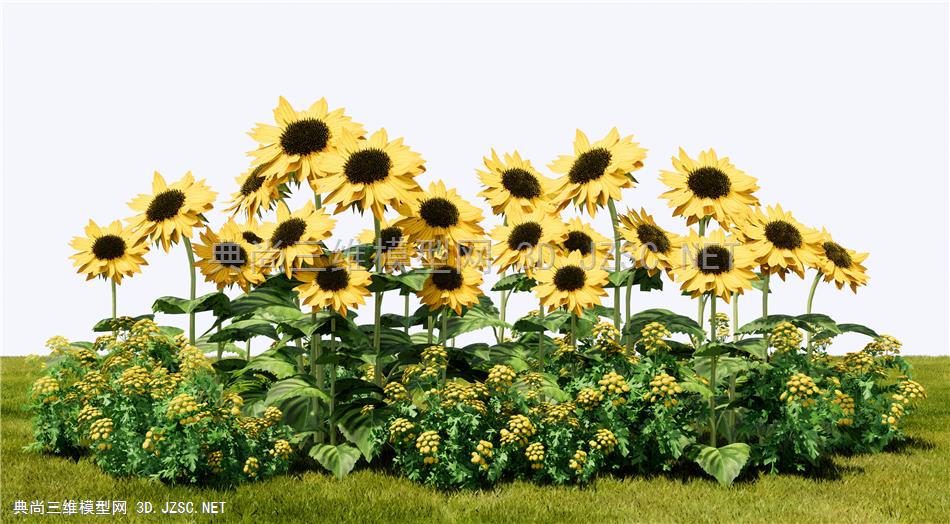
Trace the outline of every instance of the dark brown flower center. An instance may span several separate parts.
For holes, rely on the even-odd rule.
[[[557,270],[554,275],[553,282],[556,287],[559,291],[566,291],[568,292],[575,291],[584,287],[586,282],[586,273],[582,268],[572,265],[568,265]]]
[[[344,166],[344,173],[348,181],[353,184],[372,184],[383,180],[387,178],[392,167],[392,162],[388,154],[379,149],[371,148],[353,153],[346,162]]]
[[[307,118],[290,123],[281,134],[280,143],[284,152],[289,155],[306,155],[323,151],[327,146],[331,135],[329,127],[323,121],[312,118]]]
[[[432,283],[441,291],[453,291],[462,287],[463,283],[463,278],[460,272],[451,266],[444,265],[435,269],[431,275]]]
[[[453,226],[458,223],[460,216],[459,211],[455,204],[444,198],[438,197],[428,199],[421,203],[419,214],[429,227],[440,227],[445,228]]]
[[[382,252],[386,252],[391,249],[397,247],[401,242],[403,235],[402,230],[398,227],[388,227],[380,230],[380,248]]]
[[[263,166],[259,166],[252,171],[252,172],[244,181],[240,189],[241,195],[245,197],[259,190],[262,186],[264,184],[265,178],[259,174],[263,170]]]
[[[838,268],[847,269],[851,267],[853,263],[853,260],[845,248],[834,242],[828,241],[823,243],[823,247],[826,257],[834,263]]]
[[[799,230],[793,225],[782,220],[777,220],[768,223],[765,227],[765,237],[775,246],[782,249],[795,249],[801,247],[802,243],[802,236]]]
[[[709,245],[702,248],[699,252],[696,259],[696,266],[702,273],[707,274],[717,275],[725,273],[731,270],[733,262],[732,257],[732,253],[727,248],[717,245]]]
[[[184,205],[186,198],[184,193],[181,190],[174,189],[167,190],[155,196],[146,211],[146,219],[153,222],[160,222],[175,217]]]
[[[213,245],[213,251],[214,261],[224,267],[243,267],[248,261],[248,254],[243,247],[236,243],[230,242],[223,242]]]
[[[349,274],[346,268],[338,266],[330,266],[332,267],[321,268],[321,270],[317,271],[316,282],[320,289],[329,292],[336,292],[345,289],[349,283]]]
[[[525,222],[512,228],[507,241],[508,247],[513,250],[521,250],[535,247],[539,243],[542,232],[542,228],[538,223],[532,222]]]
[[[523,199],[532,199],[541,196],[541,186],[539,180],[531,173],[526,170],[519,168],[513,168],[505,171],[502,175],[501,180],[503,187],[511,193],[515,197]]]
[[[275,229],[271,239],[271,246],[277,249],[290,247],[298,243],[306,231],[306,222],[300,218],[294,217],[281,222]]]
[[[125,254],[126,248],[126,243],[120,236],[109,234],[100,237],[95,240],[92,246],[92,251],[95,257],[100,260],[113,260],[121,257]]]
[[[591,253],[593,249],[593,239],[587,234],[581,231],[570,231],[564,243],[564,248],[569,252],[574,251],[578,251],[585,256]]]
[[[606,170],[610,163],[612,156],[610,152],[603,148],[596,148],[580,154],[575,160],[568,174],[570,182],[577,184],[585,184],[600,178],[605,174]]]
[[[256,234],[250,231],[246,231],[241,234],[243,239],[250,244],[255,245],[260,243],[264,240]]]
[[[724,172],[715,167],[704,166],[692,171],[687,178],[687,186],[697,197],[704,198],[716,199],[729,195],[731,188],[731,180]]]
[[[655,253],[667,253],[671,250],[671,245],[668,237],[663,230],[650,224],[640,224],[637,228],[637,236],[641,244],[645,246],[651,251]]]

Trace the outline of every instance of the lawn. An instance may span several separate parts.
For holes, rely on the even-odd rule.
[[[13,516],[14,501],[127,500],[129,513],[121,520],[155,522],[173,521],[330,522],[575,522],[589,524],[605,522],[737,521],[744,522],[947,522],[950,511],[950,357],[910,357],[916,379],[927,388],[929,398],[905,423],[910,440],[882,454],[834,457],[832,465],[813,475],[749,476],[724,489],[709,479],[689,472],[649,478],[604,478],[584,488],[534,486],[526,483],[510,483],[488,492],[438,492],[383,472],[363,469],[340,481],[318,471],[289,475],[225,491],[170,486],[138,479],[118,479],[107,476],[86,459],[76,460],[26,453],[21,449],[31,440],[29,416],[22,409],[31,382],[40,370],[23,358],[0,357],[0,519],[5,522],[112,520],[102,516]],[[158,514],[167,501],[195,503],[197,514],[187,516]],[[224,515],[200,514],[201,502],[224,501]],[[157,513],[136,515],[135,504],[141,501],[150,501]]]

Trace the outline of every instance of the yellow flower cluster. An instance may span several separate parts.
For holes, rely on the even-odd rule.
[[[506,428],[501,429],[500,434],[500,438],[502,445],[517,444],[522,445],[526,445],[529,438],[536,434],[537,430],[533,423],[526,416],[518,414],[510,417]]]
[[[275,441],[273,449],[269,450],[269,454],[273,457],[278,457],[282,459],[287,460],[292,456],[293,450],[291,444],[287,440],[279,439]]]
[[[165,440],[165,435],[154,428],[151,428],[146,434],[146,438],[142,445],[143,449],[152,453],[156,456],[160,456],[160,451],[156,448],[155,444]]]
[[[402,380],[402,384],[409,384],[414,379],[424,380],[431,378],[437,378],[440,374],[440,369],[438,368],[426,366],[418,364],[412,364],[407,366],[403,369]]]
[[[283,414],[281,410],[276,407],[272,406],[267,408],[266,408],[263,414],[263,420],[266,426],[273,426],[279,424],[283,418]]]
[[[865,346],[863,351],[873,356],[878,356],[887,358],[899,355],[902,344],[898,339],[890,335],[881,335],[873,341]]]
[[[500,364],[491,367],[485,383],[489,388],[495,391],[504,391],[511,387],[516,376],[515,370],[509,366]]]
[[[889,426],[893,430],[897,430],[900,419],[902,418],[905,412],[903,404],[904,404],[906,399],[902,398],[900,395],[894,395],[896,402],[890,404],[889,411],[882,414],[881,417],[881,424]]]
[[[159,334],[160,330],[157,324],[152,320],[148,318],[143,318],[132,324],[130,330],[132,334],[155,335]]]
[[[673,376],[666,373],[660,373],[652,378],[649,384],[651,390],[643,395],[643,399],[652,402],[658,402],[662,401],[664,406],[668,408],[676,405],[678,401],[675,396],[684,391]]]
[[[77,422],[80,426],[84,425],[88,422],[102,417],[102,413],[101,410],[93,406],[87,404],[82,407],[77,417]]]
[[[580,474],[587,460],[588,455],[585,451],[581,450],[577,450],[573,456],[569,461],[569,468],[575,471],[575,473]]]
[[[43,403],[50,403],[58,400],[58,396],[54,394],[59,391],[59,384],[55,378],[48,376],[44,376],[35,381],[32,388],[32,394],[34,398],[43,398]]]
[[[385,385],[383,390],[385,397],[385,402],[391,404],[410,400],[407,389],[400,382],[391,382]]]
[[[800,348],[803,338],[801,331],[793,324],[789,322],[781,322],[773,328],[769,338],[770,345],[780,352],[795,352]]]
[[[129,357],[123,354],[119,353],[114,353],[106,358],[103,363],[102,368],[104,371],[108,371],[114,368],[120,368],[126,366],[130,361]]]
[[[472,452],[471,457],[471,462],[477,465],[486,471],[489,466],[487,460],[493,457],[493,446],[491,442],[483,440],[480,440],[476,447],[476,451]]]
[[[611,453],[618,443],[618,441],[614,433],[607,429],[601,428],[596,431],[594,439],[593,439],[588,442],[592,449],[600,450],[607,454]]]
[[[594,409],[601,404],[604,399],[604,395],[600,391],[590,388],[583,388],[578,392],[575,400],[576,404],[583,409],[590,410]]]
[[[237,420],[237,424],[245,434],[252,438],[256,438],[261,432],[265,430],[268,426],[264,419],[252,417],[239,417]]]
[[[187,344],[179,350],[178,356],[180,360],[180,364],[179,368],[180,372],[183,376],[189,376],[200,371],[210,371],[213,369],[209,360],[204,355],[199,348],[191,344]]]
[[[392,442],[402,441],[407,443],[416,437],[412,431],[415,427],[413,423],[404,418],[396,418],[389,426],[390,438]]]
[[[243,470],[244,473],[250,477],[256,477],[259,471],[260,467],[260,463],[258,459],[254,457],[249,457],[246,461]]]
[[[108,335],[103,335],[96,338],[93,344],[94,349],[98,351],[101,350],[109,350],[115,348],[117,340],[115,336],[110,334]],[[83,359],[79,357],[77,350],[73,350],[68,353],[77,358]],[[83,361],[83,365],[88,362]],[[85,358],[89,356],[84,354]],[[92,353],[94,357],[96,353]]]
[[[82,380],[76,382],[75,386],[78,391],[82,393],[82,399],[87,400],[93,398],[107,389],[107,385],[105,377],[99,371],[91,370],[85,374]]]
[[[444,347],[440,345],[432,345],[424,349],[421,355],[422,361],[426,363],[427,365],[435,367],[442,367],[446,365],[448,361],[448,356]]]
[[[641,328],[641,336],[640,343],[644,350],[649,353],[668,350],[669,346],[664,339],[670,336],[671,332],[662,324],[658,322],[652,322]]]
[[[576,428],[579,424],[579,420],[575,415],[576,405],[572,402],[564,402],[562,403],[548,403],[542,404],[543,417],[542,421],[547,424],[552,424],[565,423]]]
[[[212,452],[208,454],[207,459],[207,463],[214,473],[219,473],[223,471],[221,467],[223,462],[224,456],[222,451],[218,450]]]
[[[148,370],[143,366],[139,365],[135,365],[123,371],[119,377],[118,381],[124,392],[128,395],[138,395],[148,393],[148,388],[152,378]]]
[[[361,368],[363,372],[362,375],[362,379],[368,382],[375,382],[375,365],[371,364],[367,364]]]
[[[576,346],[565,339],[567,337],[558,337],[553,340],[556,348],[553,355],[554,359],[561,361],[568,360],[572,360],[577,354]]]
[[[111,436],[113,429],[113,421],[109,418],[99,418],[93,422],[89,430],[90,438],[94,441],[100,441],[96,447],[101,451],[111,449],[112,445],[106,442]]]
[[[179,419],[180,423],[186,425],[199,421],[197,414],[200,408],[193,396],[187,393],[181,393],[172,399],[169,403],[166,413],[167,418],[172,420]]]
[[[924,399],[927,397],[925,389],[922,385],[914,381],[908,379],[906,376],[901,376],[902,380],[897,385],[897,390],[899,394],[910,399],[910,401],[915,403],[919,400]]]
[[[238,393],[231,391],[223,392],[221,399],[221,406],[220,411],[223,416],[237,416],[241,414],[241,408],[244,403],[243,399]]]
[[[594,326],[592,333],[594,340],[594,348],[608,355],[623,352],[625,348],[618,342],[620,335],[619,330],[610,322],[601,322]]]
[[[443,399],[441,405],[447,409],[454,407],[457,403],[462,403],[470,406],[482,413],[487,413],[487,407],[480,398],[484,398],[488,396],[488,391],[484,384],[478,383],[468,383],[461,381],[454,381],[446,384],[441,393]]]
[[[618,396],[629,392],[630,388],[623,377],[615,372],[611,371],[603,376],[599,383],[601,392],[605,393],[610,396]],[[622,404],[626,402],[626,398],[620,397],[613,400],[614,405]]]
[[[852,352],[845,355],[842,363],[836,365],[836,370],[841,372],[859,375],[877,371],[876,364],[872,355],[866,352]]]
[[[168,369],[162,366],[157,366],[152,371],[148,386],[149,388],[149,395],[156,400],[160,400],[171,396],[178,384],[179,378],[178,374],[169,373]]]
[[[802,407],[809,407],[815,403],[815,398],[822,393],[811,377],[801,373],[794,373],[786,384],[786,389],[780,396],[780,400],[786,401],[791,404],[797,400],[801,403]]]
[[[539,372],[529,372],[523,373],[520,380],[524,384],[529,387],[540,387],[544,382],[544,377]]]
[[[97,363],[98,359],[96,353],[89,349],[85,348],[76,348],[69,351],[70,355],[80,361],[81,364],[86,367],[92,367]]]
[[[836,422],[842,426],[849,426],[853,424],[853,416],[855,412],[855,403],[854,398],[838,389],[837,388],[834,392],[835,397],[832,399],[832,403],[840,407],[844,416]]]
[[[730,336],[729,317],[725,313],[717,312],[714,316],[710,317],[710,322],[715,326],[716,336],[717,338],[722,339],[726,338]]]
[[[537,442],[529,444],[525,450],[525,455],[531,464],[531,468],[537,470],[542,469],[545,456],[545,448],[543,444]]]
[[[53,355],[60,354],[64,352],[69,348],[70,344],[68,340],[64,337],[60,336],[54,336],[47,340],[45,344],[45,347],[50,350]]]
[[[437,432],[433,431],[425,431],[417,437],[415,446],[424,457],[424,463],[428,465],[438,463],[437,455],[441,439]]]

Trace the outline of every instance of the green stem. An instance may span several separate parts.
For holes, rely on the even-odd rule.
[[[409,328],[410,306],[410,297],[408,293],[406,293],[404,301],[404,318],[406,323],[405,326],[405,332],[408,336],[409,332]]]
[[[383,379],[382,374],[381,335],[381,317],[383,294],[382,292],[376,292],[374,304],[374,333],[373,344],[375,355],[375,381],[377,385],[381,387]],[[381,240],[381,225],[379,219],[374,216],[374,220],[376,269],[377,273],[382,273]]]
[[[704,325],[704,317],[705,295],[701,295],[699,298],[698,309],[698,316],[697,321],[701,327],[705,326]],[[708,220],[708,217],[704,217],[698,221],[698,235],[704,238]]]
[[[542,331],[538,332],[538,351],[539,359],[541,366],[542,371],[545,365],[545,357],[543,347],[543,342],[545,334],[542,327]],[[545,314],[543,305],[539,305],[539,319],[543,321]]]
[[[715,448],[717,444],[717,432],[716,403],[715,397],[716,392],[716,388],[718,356],[712,356],[710,368],[710,387],[712,394],[709,399],[710,421],[710,445]],[[710,310],[712,317],[715,317],[716,311],[716,297],[712,292],[709,296],[710,302]],[[710,322],[710,340],[715,340],[716,330],[715,322]]]
[[[111,303],[113,334],[114,338],[118,333],[116,322],[117,316],[117,287],[115,279],[110,279],[111,285]]]
[[[189,238],[183,235],[183,242],[185,246],[189,264],[190,276],[190,300],[194,301],[196,297],[196,283],[195,262],[193,250],[191,242]],[[193,311],[189,313],[189,337],[190,343],[194,344],[196,339],[195,334],[195,314]]]
[[[509,296],[509,291],[502,290],[501,292],[500,311],[500,320],[505,323],[506,315],[506,308]],[[499,326],[499,343],[504,343],[505,330],[504,326]]]
[[[252,337],[249,337],[246,342],[246,360],[250,360],[251,358]]]
[[[762,318],[768,316],[768,299],[770,284],[770,274],[767,268],[764,268],[762,277],[763,281],[762,298]]]
[[[577,331],[577,315],[573,312],[571,312],[571,329],[570,338],[572,346],[576,346],[577,342],[576,329]]]
[[[223,355],[223,351],[224,343],[220,341],[217,344],[217,360],[221,360]],[[221,332],[221,325],[219,324],[218,323],[217,332]]]
[[[625,326],[629,329],[631,314],[632,288],[634,276],[634,272],[632,270],[627,280],[626,291]],[[628,355],[633,353],[633,338],[628,332],[626,339],[626,347]]]
[[[621,270],[622,259],[621,254],[621,243],[622,237],[620,231],[620,227],[616,207],[612,199],[608,199],[608,208],[610,213],[614,234],[614,244],[615,270],[618,274]],[[621,290],[619,285],[614,290],[614,324],[619,333],[621,327],[620,305],[621,303]]]
[[[428,336],[427,340],[429,345],[432,345],[433,341],[434,321],[434,317],[431,311],[432,310],[428,310],[427,315],[427,332]]]
[[[335,393],[336,395],[336,376],[337,372],[335,363],[330,363],[330,404],[328,424],[330,435],[330,444],[335,446],[336,444],[337,437],[335,425],[331,422],[335,412],[336,404]],[[336,329],[336,318],[331,316],[330,340],[334,347],[334,352],[335,354],[337,349],[333,334]]]
[[[821,279],[822,275],[821,271],[817,271],[809,292],[806,308],[806,313],[808,314],[812,313],[813,300],[818,285]],[[811,332],[806,332],[806,339],[807,355],[810,362],[813,353],[813,349],[811,339]]]
[[[447,307],[443,307],[441,314],[441,323],[439,335],[440,337],[440,344],[445,348],[448,340],[447,333],[448,335],[447,325],[448,327],[448,320],[450,309]]]
[[[739,296],[737,292],[732,292],[732,329],[733,341],[738,341],[738,334],[737,332],[739,324],[739,313],[738,306]]]

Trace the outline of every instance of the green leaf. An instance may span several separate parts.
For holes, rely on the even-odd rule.
[[[301,283],[288,278],[282,274],[278,274],[267,279],[265,283],[246,294],[240,296],[231,302],[231,314],[236,317],[244,317],[249,316],[259,309],[268,306],[284,306],[297,309],[294,299],[296,295],[292,288]]]
[[[837,323],[827,315],[816,313],[798,315],[792,322],[798,327],[807,331],[814,333],[822,330],[826,330],[832,332],[841,332]]]
[[[245,366],[244,370],[249,371],[253,370],[264,371],[273,375],[278,379],[283,379],[295,375],[297,371],[296,363],[285,355],[281,353],[273,351],[268,351],[252,358]]]
[[[490,302],[482,299],[488,298],[483,296],[479,298],[479,304],[471,307],[464,311],[462,317],[454,316],[449,318],[447,334],[449,338],[457,337],[458,335],[487,327],[503,327],[510,328],[511,326],[500,319],[498,310]],[[441,325],[440,321],[438,318],[436,324],[437,327]]]
[[[95,332],[108,332],[116,330],[113,325],[113,319],[110,317],[99,321],[94,325],[93,330]],[[154,319],[154,314],[144,314],[132,318],[136,322],[145,318],[152,320]]]
[[[272,324],[264,320],[256,319],[248,319],[234,322],[222,328],[208,338],[208,342],[228,342],[238,340],[245,341],[257,335],[263,335],[275,340],[280,339]]]
[[[224,316],[229,313],[230,299],[223,292],[214,292],[197,298],[192,300],[169,296],[162,297],[156,300],[152,306],[152,310],[157,313],[172,314],[188,314],[211,310],[217,316]]]
[[[738,351],[738,349],[735,345],[728,343],[712,342],[700,345],[698,349],[694,353],[694,357],[709,357],[722,355],[732,353]]]
[[[800,329],[814,333],[820,331],[825,331],[838,334],[840,330],[837,324],[831,318],[823,314],[813,313],[794,316],[781,314],[769,315],[755,320],[746,324],[738,329],[736,333],[743,334],[747,334],[752,333],[763,334],[771,332],[778,324],[788,321]]]
[[[738,334],[747,334],[754,333],[761,334],[770,332],[779,324],[783,322],[790,322],[795,318],[789,315],[775,314],[777,315],[769,315],[765,317],[761,317],[740,327],[737,331]]]
[[[390,415],[389,410],[384,407],[378,407],[364,414],[361,408],[366,404],[353,403],[340,411],[340,415],[336,418],[336,422],[344,436],[357,447],[368,462],[372,460],[375,454],[375,448],[373,434],[375,428],[385,423]]]
[[[702,339],[705,339],[705,331],[696,321],[689,317],[677,314],[671,311],[664,309],[655,308],[642,311],[633,315],[625,327],[625,332],[633,335],[635,340],[639,340],[641,330],[648,324],[652,322],[658,322],[664,324],[672,333],[681,333]]]
[[[734,343],[737,348],[745,352],[762,360],[766,360],[767,350],[767,343],[765,339],[761,337],[756,337],[754,338],[747,338]]]
[[[717,448],[709,446],[703,446],[696,460],[706,473],[714,477],[722,486],[730,486],[749,459],[750,447],[744,443],[734,443]]]
[[[880,336],[877,332],[870,328],[859,324],[847,323],[842,324],[838,324],[837,327],[840,333],[845,333],[850,332],[862,334],[873,338],[877,338]],[[815,337],[818,338],[828,338],[826,337]],[[823,335],[825,332],[821,332]]]
[[[360,450],[349,444],[339,444],[335,446],[328,444],[315,444],[309,451],[309,455],[322,465],[326,469],[332,473],[339,479],[344,478],[354,467],[361,455]]]
[[[318,414],[319,402],[329,403],[329,396],[317,387],[314,378],[308,375],[297,375],[273,383],[269,389],[264,404],[271,406],[277,406],[283,413],[284,421],[298,431],[312,430],[319,427],[321,418]]]
[[[705,385],[699,382],[692,380],[687,380],[679,383],[683,390],[689,392],[697,393],[701,395],[705,400],[712,396],[712,391]]]
[[[513,324],[513,330],[523,333],[548,331],[558,332],[563,325],[570,320],[570,313],[563,309],[559,309],[549,313],[542,317],[535,315],[524,316]]]
[[[604,288],[608,288],[625,287],[634,271],[631,269],[622,269],[624,270],[610,272],[608,276],[608,283],[604,285]]]
[[[254,317],[274,323],[290,323],[308,316],[303,313],[298,307],[290,307],[282,305],[272,305],[263,307],[255,311]]]
[[[513,274],[504,276],[492,287],[492,291],[502,291],[509,290],[517,292],[531,291],[537,284],[537,282],[523,273],[515,273]]]

